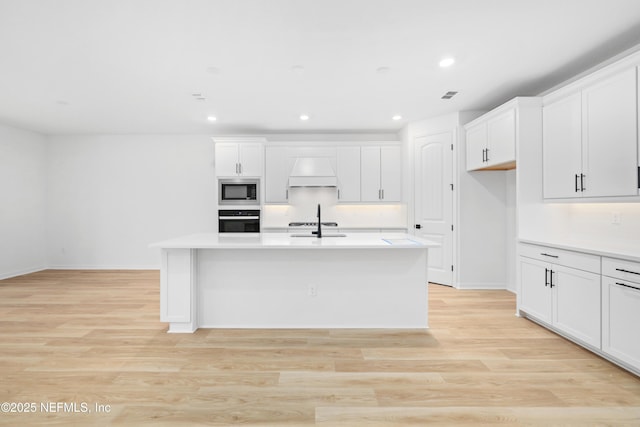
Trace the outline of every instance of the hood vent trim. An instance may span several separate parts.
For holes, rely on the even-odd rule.
[[[288,183],[289,187],[337,187],[337,177],[328,157],[301,157],[296,159],[290,174]]]

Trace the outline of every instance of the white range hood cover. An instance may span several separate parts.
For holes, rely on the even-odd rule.
[[[296,159],[289,177],[289,187],[337,187],[337,180],[335,172],[328,157],[302,157]]]

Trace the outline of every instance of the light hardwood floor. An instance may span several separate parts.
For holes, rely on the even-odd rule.
[[[430,330],[200,330],[193,334],[166,334],[166,325],[159,322],[159,274],[155,271],[46,271],[0,281],[0,402],[37,403],[36,413],[0,413],[0,425],[268,425],[399,426],[403,425],[456,426],[479,425],[584,425],[640,426],[640,379],[527,320],[515,317],[515,297],[507,291],[461,291],[437,285],[429,286]],[[57,402],[75,403],[78,411],[87,409],[92,412],[67,412]],[[96,412],[96,405],[110,405],[110,411]],[[60,411],[46,413],[41,404]]]

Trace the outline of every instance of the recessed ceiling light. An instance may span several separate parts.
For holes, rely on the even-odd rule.
[[[68,106],[69,104],[69,102],[64,100],[59,100],[55,103],[57,103],[57,105],[64,106]]]
[[[295,73],[302,73],[304,70],[304,66],[300,65],[294,65],[291,67],[291,71]]]
[[[394,115],[392,118],[392,120],[397,121],[401,120],[402,118],[402,116],[400,115]]]
[[[220,69],[212,66],[213,67],[208,67],[206,70],[208,73],[213,74],[215,75],[220,74]]]
[[[376,72],[379,74],[385,74],[389,72],[390,70],[390,68],[386,66],[382,66],[378,68],[377,67]]]
[[[439,62],[439,66],[443,68],[449,67],[455,63],[455,59],[452,57],[446,57],[448,58],[444,58]]]
[[[213,122],[217,121],[217,117],[213,116],[209,116],[208,115],[207,120]]]
[[[309,120],[309,115],[303,114],[299,116],[300,120],[305,121]]]

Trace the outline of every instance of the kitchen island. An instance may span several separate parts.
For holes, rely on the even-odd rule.
[[[191,235],[156,243],[150,246],[161,249],[161,271],[160,320],[169,323],[169,332],[193,332],[200,327],[206,328],[427,328],[427,269],[428,249],[439,245],[411,235],[396,233],[355,233],[338,236],[329,234],[324,237],[299,237],[284,233],[270,233],[231,235],[211,234]]]

